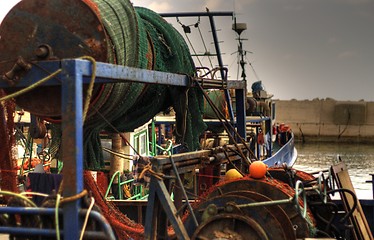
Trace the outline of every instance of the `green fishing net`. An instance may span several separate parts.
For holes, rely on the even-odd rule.
[[[199,136],[206,127],[202,119],[203,103],[203,95],[198,89],[163,85],[134,83],[127,82],[123,83],[107,84],[103,85],[101,93],[91,106],[84,127],[84,169],[97,170],[104,168],[104,162],[101,148],[100,133],[104,130],[108,132],[129,132],[144,124],[157,114],[172,106],[176,113],[176,122],[177,126],[176,137],[178,142],[184,144],[191,151],[199,149]],[[195,68],[188,48],[182,36],[167,22],[156,13],[146,8],[135,7],[127,0],[92,0],[92,3],[96,4],[100,14],[99,17],[108,36],[108,58],[107,62],[115,64],[174,73],[185,74],[191,76],[195,73]]]

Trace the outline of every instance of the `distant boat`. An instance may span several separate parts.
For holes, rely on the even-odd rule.
[[[252,84],[252,92],[248,93],[247,100],[247,135],[251,136],[246,140],[252,145],[258,160],[261,160],[270,167],[279,167],[283,166],[292,167],[297,159],[297,151],[294,142],[294,135],[290,126],[284,123],[276,123],[276,108],[275,104],[272,100],[272,96],[267,93],[261,81],[257,81]]]

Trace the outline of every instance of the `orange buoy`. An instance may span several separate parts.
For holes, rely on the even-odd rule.
[[[231,169],[227,171],[225,175],[225,180],[232,180],[236,179],[241,178],[243,177],[241,173],[240,173],[235,169]]]
[[[255,178],[263,178],[265,175],[267,171],[267,165],[265,164],[261,161],[253,161],[255,162],[251,163],[250,168],[249,166],[250,177]]]

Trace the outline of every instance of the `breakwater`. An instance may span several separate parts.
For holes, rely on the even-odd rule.
[[[351,142],[374,143],[374,102],[356,101],[339,101],[330,98],[326,99],[302,100],[275,100],[276,106],[276,120],[279,124],[283,122],[290,125],[298,141],[322,141],[345,142]]]

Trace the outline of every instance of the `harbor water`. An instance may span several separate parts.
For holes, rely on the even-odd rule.
[[[355,189],[356,194],[359,199],[373,199],[372,183],[368,183],[367,181],[373,178],[370,174],[374,174],[374,146],[371,144],[345,143],[309,142],[311,143],[296,143],[296,147],[298,152],[298,158],[294,166],[295,169],[302,170],[306,172],[314,172],[327,169],[332,165],[337,163],[338,155],[347,167],[352,183]]]

